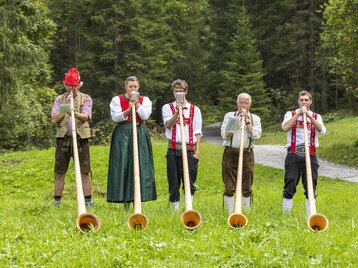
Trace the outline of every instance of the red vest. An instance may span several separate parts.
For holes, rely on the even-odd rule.
[[[123,111],[127,110],[128,109],[130,104],[129,100],[124,97],[124,95],[119,95],[120,102],[122,110]],[[137,113],[136,114],[136,119],[137,123],[146,123],[146,121],[141,119]],[[131,118],[131,114],[129,114],[126,121],[128,122],[132,121]],[[143,100],[143,96],[140,96],[139,103],[142,104]]]
[[[191,104],[190,107],[189,118],[185,118],[183,114],[183,118],[184,126],[186,125],[189,125],[189,149],[192,150],[193,150],[194,146],[193,137],[193,128],[194,114],[194,110],[195,106]],[[180,118],[177,118],[177,120],[175,124],[172,129],[172,149],[175,149],[176,147],[176,133],[177,129],[176,127],[178,123],[180,126]],[[175,113],[175,108],[173,104],[174,103],[169,103],[170,108],[171,108],[173,116]],[[185,140],[185,137],[182,137],[182,139],[184,138]]]
[[[300,121],[296,120],[295,124],[292,128],[291,135],[291,145],[290,152],[295,152],[296,150],[296,131],[297,127],[302,128],[304,128],[303,123],[303,121]],[[314,155],[315,151],[315,128],[313,124],[308,122],[307,123],[307,129],[310,129],[310,155]],[[316,113],[312,113],[312,117],[316,120],[317,120],[317,115]],[[296,113],[295,111],[291,111],[293,117]]]

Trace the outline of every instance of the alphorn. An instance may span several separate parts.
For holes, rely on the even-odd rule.
[[[136,114],[135,103],[132,104],[132,121],[133,127],[132,125],[133,131],[132,130],[133,138],[133,155],[134,177],[134,213],[128,218],[127,223],[128,227],[133,230],[143,230],[147,228],[148,224],[148,220],[145,215],[141,213],[141,200],[140,177],[139,167],[138,146],[137,131]],[[139,102],[139,92],[131,92],[131,100],[136,100],[134,101]]]
[[[185,210],[181,217],[181,221],[184,225],[186,229],[191,230],[198,228],[202,222],[202,218],[199,212],[192,209],[192,204],[189,173],[188,162],[185,135],[183,118],[182,105],[178,105],[179,109],[180,126],[181,132],[182,155],[183,171],[184,190],[185,202]],[[176,99],[184,102],[184,92],[176,92]]]
[[[81,172],[80,168],[78,150],[77,143],[77,139],[76,124],[75,119],[74,108],[73,91],[72,91],[71,98],[71,102],[70,107],[71,113],[72,131],[73,155],[75,171],[77,196],[78,216],[76,222],[77,228],[81,231],[90,231],[92,228],[97,231],[101,229],[101,222],[99,218],[94,214],[85,212],[86,210],[83,191],[82,184]]]
[[[327,218],[323,215],[316,212],[315,200],[314,196],[312,176],[310,156],[310,153],[308,144],[307,123],[307,119],[306,114],[303,114],[304,135],[305,147],[306,174],[307,178],[307,189],[308,193],[309,211],[309,215],[310,215],[307,221],[308,227],[310,230],[315,231],[323,232],[324,231],[328,228],[329,223]]]
[[[240,139],[239,156],[238,163],[237,180],[236,185],[235,200],[235,204],[234,213],[229,216],[228,219],[228,224],[231,228],[236,229],[241,229],[245,227],[247,225],[248,221],[245,215],[242,214],[242,181],[243,159],[243,141],[245,121],[243,115],[241,118],[240,135]]]

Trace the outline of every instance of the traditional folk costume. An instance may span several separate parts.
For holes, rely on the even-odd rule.
[[[234,196],[236,189],[238,165],[241,133],[240,134],[241,118],[238,112],[228,112],[225,116],[221,128],[221,135],[223,139],[223,146],[225,147],[222,160],[222,178],[225,186],[224,193],[224,201],[229,214],[233,213],[234,207]],[[247,129],[247,125],[245,124],[243,141],[244,145],[243,156],[242,185],[243,207],[247,213],[249,212],[251,204],[252,194],[252,187],[254,176],[254,154],[253,149],[255,140],[258,140],[261,136],[262,130],[260,117],[249,112],[249,116],[251,119],[252,129],[252,134],[250,135]],[[228,138],[225,134],[230,117],[236,117],[237,119],[235,127],[233,130],[233,135]]]
[[[179,116],[174,126],[171,129],[165,128],[165,135],[168,140],[168,148],[166,157],[167,161],[167,174],[169,189],[169,199],[176,211],[179,207],[180,193],[180,185],[183,180],[182,149],[182,142],[180,122]],[[197,177],[198,165],[199,160],[194,157],[196,140],[196,134],[202,136],[202,118],[200,109],[196,106],[187,102],[182,108],[183,114],[184,128],[186,145],[187,149],[188,163],[190,182],[191,195],[194,196],[196,189],[194,185]],[[177,108],[175,100],[174,102],[164,105],[162,109],[162,116],[164,125],[175,113]],[[184,182],[183,184],[183,190],[184,188]]]
[[[72,123],[71,116],[68,112],[69,106],[67,99],[70,93],[66,92],[55,99],[51,114],[51,118],[57,114],[62,114],[62,119],[56,123],[56,141],[55,164],[55,172],[57,178],[57,174],[64,174],[67,172],[70,160],[73,155]],[[76,92],[73,92],[73,101],[75,112],[88,115],[88,120],[83,121],[76,117],[75,118],[75,126],[76,130],[79,162],[81,173],[86,174],[91,173],[90,156],[89,139],[91,136],[90,124],[89,123],[92,117],[92,110],[93,102],[90,96],[77,90]],[[76,68],[71,68],[66,74],[62,84],[66,85],[75,86],[79,88],[83,85],[80,81],[80,74]],[[61,195],[56,195],[56,191],[62,187],[55,182],[55,187],[54,206],[60,205]],[[85,195],[85,202],[86,206],[92,207],[91,195]]]
[[[76,127],[76,131],[78,135],[79,159],[80,169],[82,173],[91,173],[89,146],[89,139],[91,136],[90,126],[88,121],[92,118],[92,106],[93,102],[91,97],[88,95],[78,91],[73,96],[75,112],[82,113],[87,113],[89,120],[83,121],[75,117]],[[61,121],[56,124],[56,154],[55,173],[66,173],[69,165],[70,159],[73,155],[72,136],[72,124],[71,117],[67,112]],[[66,104],[66,100],[69,94],[66,92],[55,99],[51,114],[52,115],[60,112],[61,105]]]
[[[107,202],[111,202],[126,203],[134,201],[134,178],[133,155],[133,126],[130,114],[125,118],[123,112],[129,108],[130,103],[124,94],[113,98],[110,104],[110,108],[112,120],[117,123],[112,135],[110,151],[108,175],[107,196]],[[151,141],[148,129],[145,124],[151,113],[152,109],[152,103],[148,97],[140,96],[140,105],[136,112],[138,143],[138,150],[140,178],[141,198],[142,202],[153,200],[157,199],[154,171],[154,165]]]
[[[305,148],[303,118],[300,114],[295,124],[287,133],[287,143],[286,147],[288,152],[285,161],[285,174],[284,179],[283,202],[283,211],[288,212],[291,210],[293,202],[293,196],[295,195],[297,186],[301,177],[305,192],[303,193],[306,197],[306,211],[308,216],[309,214],[307,182],[305,156]],[[314,196],[315,196],[318,174],[318,170],[319,166],[316,154],[316,149],[319,145],[318,138],[318,133],[323,135],[326,133],[326,129],[323,123],[321,115],[312,112],[312,117],[323,126],[321,132],[318,132],[307,116],[307,128],[308,144],[310,152],[310,157],[312,173],[313,187]],[[293,111],[289,111],[285,114],[282,126],[294,116],[299,111],[298,109]]]

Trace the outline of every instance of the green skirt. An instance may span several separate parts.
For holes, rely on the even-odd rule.
[[[113,132],[110,151],[107,191],[107,202],[134,202],[134,174],[133,161],[132,122],[126,122],[117,125]],[[149,132],[145,124],[137,124],[138,144],[139,167],[140,173],[141,202],[155,200],[157,197],[156,190],[154,172],[154,166],[152,148]]]

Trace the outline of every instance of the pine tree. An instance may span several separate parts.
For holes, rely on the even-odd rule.
[[[245,92],[249,93],[253,99],[253,104],[252,111],[257,113],[261,116],[268,114],[268,99],[265,87],[263,82],[262,61],[255,45],[255,39],[252,32],[250,20],[248,16],[244,1],[211,1],[211,6],[214,13],[212,18],[213,42],[210,61],[210,68],[211,74],[210,78],[212,94],[220,112],[219,120],[225,112],[235,109],[236,98],[240,93]]]
[[[228,45],[229,50],[223,53],[228,54],[227,59],[224,63],[224,67],[220,72],[221,76],[223,79],[220,84],[219,101],[219,106],[222,111],[228,111],[235,104],[236,98],[240,93],[245,92],[251,95],[253,102],[252,111],[260,116],[264,117],[268,115],[269,109],[268,105],[269,101],[264,85],[263,78],[262,61],[257,50],[253,34],[251,30],[251,25],[246,8],[242,6],[237,18],[237,22],[235,23],[236,31],[229,40]]]
[[[1,1],[0,14],[2,21],[0,28],[0,111],[0,149],[21,149],[28,148],[34,145],[45,146],[50,143],[49,134],[52,130],[49,116],[53,91],[45,87],[49,80],[51,71],[49,63],[48,51],[52,44],[51,40],[54,32],[54,23],[48,18],[46,7],[38,1],[22,0],[16,1]]]

